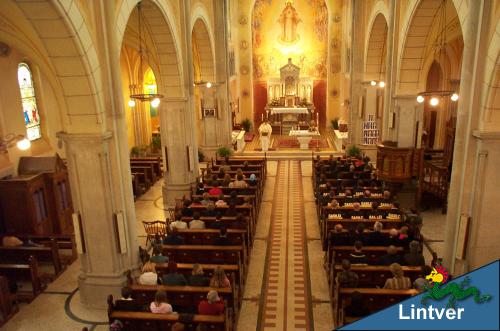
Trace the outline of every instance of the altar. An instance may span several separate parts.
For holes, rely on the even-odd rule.
[[[309,149],[309,144],[313,137],[317,136],[316,137],[321,135],[317,129],[312,131],[308,130],[302,130],[298,129],[300,130],[290,130],[289,135],[290,136],[295,136],[299,142],[300,146],[300,149]]]
[[[272,126],[279,126],[282,133],[286,135],[293,126],[300,126],[308,128],[311,122],[315,120],[315,127],[318,123],[318,116],[314,114],[315,108],[312,102],[313,80],[308,77],[300,77],[300,68],[293,63],[290,57],[287,64],[280,68],[280,77],[271,77],[267,82],[267,106],[265,107],[266,117],[270,122]]]

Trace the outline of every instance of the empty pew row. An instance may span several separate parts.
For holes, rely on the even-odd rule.
[[[18,312],[19,309],[16,303],[15,298],[11,295],[8,282],[8,279],[0,274],[0,327],[2,327],[14,314]]]
[[[15,296],[17,300],[30,302],[39,295],[46,286],[42,282],[39,272],[37,260],[34,256],[30,256],[26,263],[0,263],[0,276],[6,277],[10,283],[16,283],[20,280],[26,281],[31,284],[31,291],[20,291],[18,290]]]

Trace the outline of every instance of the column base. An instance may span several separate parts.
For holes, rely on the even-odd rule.
[[[162,184],[163,200],[164,207],[175,207],[175,198],[181,198],[185,195],[188,199],[192,192],[192,187],[194,183],[182,184],[169,184],[165,182]]]
[[[124,275],[113,275],[91,276],[81,273],[78,278],[81,303],[87,307],[95,309],[107,309],[107,297],[112,294],[114,299],[121,297],[121,288],[126,285],[127,280]]]

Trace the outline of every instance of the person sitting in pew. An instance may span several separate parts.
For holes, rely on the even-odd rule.
[[[193,267],[192,271],[192,275],[190,276],[188,281],[188,285],[193,286],[205,287],[209,286],[209,280],[208,278],[204,276],[204,272],[203,269],[200,264],[194,264]]]
[[[386,239],[387,239],[385,235],[381,233],[382,228],[383,230],[383,225],[380,221],[376,221],[373,227],[373,231],[368,234],[367,239],[367,245],[376,246],[385,246],[386,244]]]
[[[387,249],[387,254],[386,254],[382,256],[378,259],[378,265],[384,265],[388,266],[394,263],[402,264],[402,260],[401,257],[398,253],[396,246],[392,245],[389,245]]]
[[[234,201],[230,201],[228,207],[228,208],[225,213],[225,216],[229,216],[232,217],[237,216],[238,212],[237,213],[236,205]]]
[[[250,197],[244,197],[243,199],[243,203],[240,205],[248,207],[252,206]]]
[[[224,223],[222,221],[222,215],[219,211],[215,216],[215,222],[211,222],[209,225],[209,228],[214,229],[219,229],[224,226]]]
[[[141,307],[139,303],[132,298],[132,290],[130,287],[126,286],[121,289],[121,292],[122,296],[120,299],[116,300],[114,305],[116,310],[123,311],[140,311]]]
[[[388,210],[387,209],[386,218],[391,219],[402,219],[403,215],[402,211],[400,209],[400,203],[397,201],[396,201],[392,203],[392,207]]]
[[[415,280],[412,287],[420,292],[422,292],[425,290],[425,286],[430,286],[429,282],[426,278],[432,271],[432,267],[431,267],[427,265],[422,265],[421,270],[419,277]]]
[[[391,228],[389,231],[389,232],[388,236],[386,240],[386,244],[389,245],[400,246],[401,242],[399,240],[399,231],[395,228]]]
[[[409,245],[409,252],[403,256],[403,264],[409,266],[424,266],[425,264],[425,259],[421,252],[420,251],[420,243],[417,241],[411,241]]]
[[[352,317],[364,317],[370,314],[370,312],[366,304],[366,300],[364,300],[364,298],[363,294],[357,291],[355,291],[351,294],[350,303],[345,309],[345,316]]]
[[[231,190],[230,196],[228,200],[228,204],[230,205],[232,204],[236,205],[240,205],[243,203],[243,199],[239,197],[238,196],[238,192],[233,190],[232,192]]]
[[[362,250],[363,244],[361,241],[356,241],[354,244],[354,251],[350,253],[349,258],[351,264],[367,264],[368,260],[366,256],[363,252]]]
[[[242,213],[238,213],[236,216],[236,220],[230,223],[230,228],[235,229],[247,229],[247,222],[245,221],[246,215],[245,217]]]
[[[365,228],[364,224],[360,223],[355,227],[355,228],[350,231],[349,235],[351,242],[350,240],[350,245],[351,245],[357,241],[359,241],[364,245],[367,241],[367,235],[364,230],[365,230]]]
[[[210,196],[208,193],[209,192],[204,192],[202,196],[201,204],[205,206],[206,206],[211,203],[212,203],[212,199],[211,201]]]
[[[403,270],[400,264],[396,263],[394,263],[390,265],[390,269],[393,275],[393,277],[387,279],[383,288],[385,289],[404,290],[409,289],[413,286],[409,277],[405,277],[404,274]]]
[[[166,256],[162,255],[162,249],[161,245],[158,245],[158,244],[153,247],[153,255],[150,257],[149,262],[156,263],[168,263],[168,256]]]
[[[234,188],[247,188],[248,186],[248,185],[244,179],[243,174],[238,174],[235,180],[228,185],[229,187]]]
[[[198,195],[202,195],[208,192],[205,192],[205,186],[203,182],[199,182],[201,183],[198,183],[196,191],[197,196]]]
[[[388,204],[390,204],[392,203],[392,199],[390,191],[386,190],[384,192],[383,190],[382,203]]]
[[[191,202],[190,200],[186,199],[183,204],[183,207],[181,211],[182,215],[182,216],[187,217],[192,217],[193,215],[193,210],[190,208]]]
[[[400,246],[402,246],[406,248],[408,248],[411,241],[411,238],[409,238],[408,231],[408,226],[404,225],[399,230],[399,234],[398,239],[400,243]]]
[[[218,196],[223,193],[222,189],[219,187],[219,183],[216,181],[212,181],[211,186],[212,184],[212,188],[207,192],[212,196]]]
[[[151,302],[150,307],[151,312],[157,314],[168,314],[173,313],[173,311],[172,307],[167,301],[167,297],[166,292],[162,290],[158,290],[155,295],[155,298],[153,302]]]
[[[225,177],[226,173],[225,172],[224,167],[220,166],[219,169],[218,174],[217,172],[217,177],[220,181],[221,180]]]
[[[225,200],[224,199],[224,194],[222,193],[220,193],[218,197],[218,199],[215,203],[215,206],[221,208],[219,207],[224,207],[228,206]]]
[[[220,298],[216,290],[211,290],[207,295],[207,300],[203,300],[199,303],[198,308],[198,314],[203,315],[219,315],[224,313],[224,303]]]
[[[143,266],[142,268],[142,272],[139,278],[138,279],[138,283],[144,285],[157,285],[158,283],[158,276],[156,272],[155,265],[155,264],[150,262],[146,262]]]
[[[215,209],[215,203],[212,201],[210,201],[210,203],[206,205],[206,209],[202,212],[204,217],[215,217],[217,213]]]
[[[214,245],[223,246],[227,246],[231,245],[231,243],[227,237],[227,230],[225,227],[221,227],[219,231],[219,235],[214,240]]]
[[[163,285],[176,286],[183,286],[187,285],[187,281],[183,274],[178,273],[177,263],[172,261],[168,263],[168,273],[167,273],[163,276],[162,281]]]
[[[168,245],[183,245],[185,242],[184,238],[179,234],[178,229],[177,227],[174,227],[167,235],[163,240],[163,244]]]
[[[222,180],[222,186],[224,187],[228,187],[231,182],[231,177],[227,172]]]
[[[230,288],[231,286],[230,280],[229,280],[221,266],[217,266],[214,271],[209,283],[210,287],[217,288]]]
[[[201,200],[198,198],[194,198],[191,205],[190,206],[190,207],[195,206],[202,206]]]
[[[351,270],[351,264],[349,260],[343,258],[342,263],[342,271],[338,273],[337,279],[341,287],[354,288],[358,287],[358,281],[359,279],[357,274]]]
[[[355,202],[356,199],[352,196],[352,191],[349,189],[345,189],[344,192],[345,192],[345,196],[343,200],[343,206],[347,205],[345,204],[350,204]],[[345,182],[342,182],[342,186],[343,184]]]
[[[348,233],[343,231],[343,226],[340,224],[336,224],[333,231],[331,231],[328,238],[325,242],[324,249],[326,250],[328,243],[328,242],[333,246],[345,246],[352,245],[352,242],[350,238]]]
[[[193,220],[190,222],[189,223],[189,228],[192,229],[205,229],[205,222],[200,220],[200,213],[198,212],[194,212],[193,216]]]
[[[170,223],[170,229],[173,230],[174,228],[179,229],[186,229],[188,228],[188,224],[180,218]],[[191,216],[192,217],[194,214],[191,215]]]
[[[353,219],[363,219],[364,217],[364,213],[365,212],[361,211],[361,206],[359,202],[355,202],[354,204],[353,202],[353,209],[350,213],[350,218]]]
[[[246,178],[243,172],[242,168],[238,168],[236,171],[235,179],[237,179],[238,175],[242,175],[243,178],[241,179],[246,179]]]
[[[248,184],[250,187],[254,187],[257,186],[258,182],[257,183],[257,178],[255,174],[251,174],[249,178]]]
[[[231,167],[225,159],[224,162],[223,160],[220,166],[220,170],[221,168],[224,172],[225,173],[229,171],[231,171]]]

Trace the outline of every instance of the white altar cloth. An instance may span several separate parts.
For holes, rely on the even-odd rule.
[[[289,136],[295,136],[299,142],[300,146],[300,149],[309,149],[309,142],[311,141],[313,136],[320,136],[320,133],[316,130],[317,131],[301,130],[292,130],[289,132]]]
[[[344,145],[345,146],[347,142],[348,136],[348,132],[341,132],[338,130],[334,130],[334,143],[337,150],[338,151],[343,151],[343,150],[342,146]]]
[[[270,113],[271,115],[278,114],[308,114],[309,112],[308,108],[302,107],[273,107],[272,109],[271,107]]]

